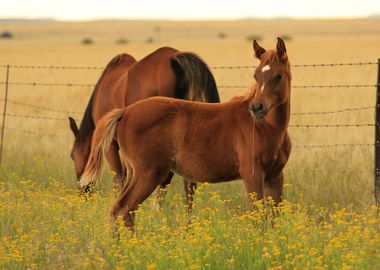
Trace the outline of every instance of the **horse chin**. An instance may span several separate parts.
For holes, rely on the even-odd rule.
[[[263,122],[265,117],[266,116],[258,117],[254,116],[256,117],[254,117],[257,122]]]
[[[267,114],[267,112],[262,112],[258,113],[253,113],[253,116],[255,120],[261,122],[262,120],[263,122]]]

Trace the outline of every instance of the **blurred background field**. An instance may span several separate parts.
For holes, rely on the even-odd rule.
[[[181,50],[195,52],[207,62],[214,74],[223,100],[242,93],[253,83],[253,68],[222,68],[217,67],[252,66],[258,63],[252,52],[252,39],[257,39],[266,48],[274,48],[277,35],[285,39],[292,64],[326,64],[371,62],[371,65],[323,67],[293,67],[292,113],[336,111],[352,108],[370,108],[354,111],[346,111],[332,114],[292,115],[290,125],[309,124],[353,124],[374,123],[375,89],[377,69],[376,63],[380,53],[380,19],[346,20],[279,20],[216,21],[212,22],[133,21],[55,22],[1,22],[0,32],[7,31],[13,34],[12,39],[0,39],[0,65],[12,65],[93,67],[97,69],[47,69],[15,67],[10,69],[8,115],[5,132],[3,174],[15,172],[29,178],[32,170],[37,181],[48,181],[48,177],[55,177],[70,187],[76,186],[69,153],[73,140],[66,116],[74,116],[79,122],[93,87],[106,63],[117,54],[126,52],[139,59],[161,46],[171,46]],[[373,203],[373,149],[374,131],[373,127],[327,128],[307,128],[291,127],[290,132],[294,147],[290,160],[286,168],[286,181],[289,185],[285,198],[296,201],[300,199],[309,204],[330,205],[334,202],[351,207],[362,207]],[[295,88],[306,85],[357,85],[371,85],[367,87],[313,88]],[[315,148],[302,148],[303,145],[364,144],[360,146]],[[0,81],[5,82],[5,66],[0,69]],[[241,184],[237,182],[230,184],[241,194]],[[16,115],[45,117],[54,119],[24,118]],[[221,189],[225,185],[216,185],[214,189]],[[110,185],[106,176],[105,186]],[[43,109],[26,105],[34,105]]]
[[[377,71],[377,60],[380,56],[380,19],[342,20],[279,20],[205,21],[103,21],[81,22],[30,21],[0,22],[0,33],[8,31],[13,37],[0,39],[0,93],[3,107],[6,72],[6,65],[10,64],[8,104],[5,133],[3,163],[0,169],[0,269],[58,269],[62,268],[85,269],[101,268],[134,269],[293,269],[378,269],[379,251],[379,219],[373,206],[374,176],[374,117]],[[253,83],[253,68],[234,68],[255,65],[259,62],[253,57],[252,38],[268,49],[275,47],[277,35],[284,37],[293,68],[292,111],[290,133],[294,148],[285,171],[285,204],[280,216],[272,220],[263,209],[255,213],[250,212],[241,181],[203,186],[196,192],[194,211],[190,216],[185,210],[182,182],[178,176],[173,181],[161,211],[154,210],[154,197],[145,202],[137,217],[139,236],[132,239],[126,231],[118,244],[110,237],[109,212],[114,200],[110,171],[106,172],[95,196],[86,200],[77,196],[76,183],[70,152],[74,138],[69,128],[67,117],[72,115],[79,122],[95,84],[107,62],[117,54],[126,52],[139,59],[162,46],[170,46],[181,50],[195,52],[207,62],[215,76],[222,100],[241,94]],[[297,125],[371,125],[356,127],[297,127]],[[357,65],[303,67],[298,65],[364,63]],[[367,85],[363,87],[317,87],[336,85]],[[81,68],[41,68],[37,66],[60,66]]]

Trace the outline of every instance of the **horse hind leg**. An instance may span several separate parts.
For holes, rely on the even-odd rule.
[[[160,170],[151,170],[147,172],[141,173],[142,169],[138,171],[134,170],[131,182],[124,190],[115,203],[111,212],[111,216],[115,219],[120,215],[123,217],[124,223],[131,231],[133,233],[135,232],[134,227],[134,213],[142,202],[151,195],[159,184],[165,181],[168,176],[169,172]]]

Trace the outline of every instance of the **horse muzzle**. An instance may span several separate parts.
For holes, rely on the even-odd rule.
[[[91,185],[87,185],[82,187],[79,185],[78,184],[78,189],[79,193],[83,195],[86,194],[90,194],[94,193],[93,186]]]
[[[252,104],[251,103],[250,110],[252,114],[257,120],[261,120],[262,119],[266,116],[268,112],[268,108],[264,103],[260,102],[256,102]]]

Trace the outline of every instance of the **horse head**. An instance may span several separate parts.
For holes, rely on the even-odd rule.
[[[256,81],[256,85],[250,105],[250,109],[254,117],[259,120],[264,118],[270,110],[278,106],[287,102],[290,98],[290,89],[291,77],[290,66],[287,55],[284,41],[280,38],[278,38],[276,50],[266,50],[258,44],[255,39],[253,43],[253,47],[255,55],[260,61],[260,63],[255,70],[254,77]]]
[[[72,149],[71,153],[71,157],[73,160],[77,178],[77,180],[79,180],[84,171],[90,152],[90,140],[84,140],[81,138],[79,130],[77,125],[75,121],[72,117],[69,117],[70,127],[74,135],[75,139]]]

